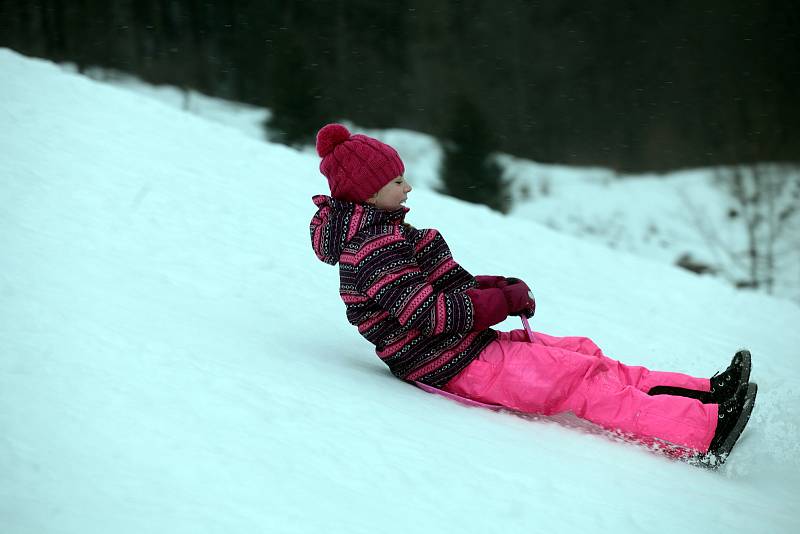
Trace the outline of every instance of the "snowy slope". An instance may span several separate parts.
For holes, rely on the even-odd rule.
[[[522,418],[464,407],[394,380],[342,315],[336,270],[317,261],[309,247],[310,196],[325,189],[315,156],[263,142],[154,101],[0,49],[0,200],[0,523],[3,533],[180,532],[564,532],[610,530],[621,532],[797,532],[800,520],[789,508],[800,496],[798,353],[800,312],[794,303],[736,291],[727,285],[559,234],[527,220],[510,218],[420,189],[411,193],[409,222],[441,229],[460,263],[474,273],[517,275],[531,282],[539,305],[535,328],[557,335],[581,334],[593,337],[608,354],[632,363],[708,376],[725,365],[735,349],[747,345],[754,353],[753,378],[761,387],[752,421],[727,465],[717,473],[699,470],[561,421]]]
[[[499,153],[497,159],[509,184],[513,216],[538,222],[557,231],[672,265],[685,261],[709,268],[705,276],[716,276],[734,285],[750,278],[748,231],[741,218],[731,219],[730,213],[742,209],[718,182],[719,176],[731,173],[733,169],[708,167],[661,174],[620,175],[610,169],[545,164]],[[236,129],[254,139],[265,140],[264,120],[271,115],[270,110],[208,96],[193,90],[151,85],[127,73],[91,67],[84,72],[90,78],[124,88],[166,104]],[[789,166],[762,165],[760,180],[778,179],[784,182],[784,188],[774,207],[772,218],[784,207],[794,206],[794,215],[782,220],[774,246],[773,287],[758,289],[800,303],[800,211],[796,205],[800,170]],[[383,140],[399,150],[409,170],[406,177],[415,187],[438,191],[441,186],[440,176],[443,150],[439,140],[427,134],[396,128],[370,130],[343,119],[350,130],[365,133]],[[757,231],[761,237],[762,254],[766,254],[767,225],[763,223]],[[60,67],[69,72],[78,72],[75,65],[67,63]],[[305,146],[302,150],[313,155],[314,146]],[[771,219],[765,204],[762,215]]]
[[[689,257],[694,262],[711,268],[719,278],[732,284],[749,279],[747,229],[741,217],[731,220],[730,213],[742,209],[718,182],[720,176],[733,171],[729,168],[703,168],[674,172],[667,175],[640,175],[621,177],[606,169],[583,169],[537,163],[502,155],[501,160],[515,195],[512,215],[541,223],[551,228],[669,264],[677,264],[680,258]],[[777,221],[777,212],[792,205],[796,212],[775,226],[779,235],[775,241],[773,295],[800,302],[800,214],[797,197],[792,195],[800,181],[800,170],[785,166],[763,165],[761,180],[778,180],[784,182],[784,189],[774,208],[773,221]],[[761,241],[759,248],[765,254],[766,222],[757,231]],[[769,210],[760,212],[769,220]]]
[[[497,159],[509,184],[513,216],[538,222],[558,231],[672,265],[683,261],[708,267],[707,276],[716,276],[732,285],[750,278],[748,231],[742,218],[731,219],[731,213],[742,209],[718,181],[720,176],[734,172],[731,168],[700,168],[656,175],[619,175],[610,169],[544,164],[499,153]],[[267,109],[207,96],[189,89],[182,90],[169,86],[154,86],[125,73],[92,67],[84,72],[91,78],[147,96],[173,107],[234,128],[255,139],[265,140],[264,120],[271,115]],[[772,213],[773,222],[782,208],[793,206],[794,214],[774,226],[778,233],[774,247],[773,287],[759,290],[800,303],[800,215],[796,194],[800,192],[800,169],[772,164],[760,166],[761,180],[781,180],[785,185]],[[406,177],[417,189],[439,190],[443,149],[439,140],[427,134],[403,129],[369,130],[343,119],[351,131],[360,131],[379,138],[395,147],[402,155],[408,169]],[[766,254],[767,224],[758,229],[762,254]],[[76,65],[64,64],[60,68],[76,73]],[[771,220],[765,202],[761,214]],[[306,146],[303,151],[314,154],[314,146]]]

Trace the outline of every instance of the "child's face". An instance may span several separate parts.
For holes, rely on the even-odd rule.
[[[365,202],[373,205],[378,208],[390,211],[395,210],[400,208],[402,203],[406,201],[407,195],[412,189],[409,183],[405,180],[403,176],[398,176],[384,186],[374,195]]]

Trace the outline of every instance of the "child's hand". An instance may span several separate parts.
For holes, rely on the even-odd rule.
[[[526,283],[519,279],[515,278],[507,278],[507,285],[501,288],[506,299],[509,311],[509,315],[523,315],[528,318],[532,317],[535,312],[535,300],[533,295]]]
[[[478,289],[493,288],[500,288],[507,285],[507,281],[505,277],[499,276],[478,275],[474,277],[478,285]]]

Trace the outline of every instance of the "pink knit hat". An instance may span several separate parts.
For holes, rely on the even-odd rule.
[[[397,152],[390,146],[368,136],[359,134],[351,135],[344,125],[333,123],[322,127],[317,135],[316,145],[317,151],[322,160],[320,164],[320,171],[328,179],[331,195],[336,199],[359,203],[363,203],[393,179],[404,174],[404,165]]]

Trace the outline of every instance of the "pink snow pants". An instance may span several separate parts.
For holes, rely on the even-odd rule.
[[[447,392],[482,403],[499,405],[522,412],[546,415],[568,412],[606,428],[646,440],[654,438],[702,452],[707,452],[717,425],[718,404],[702,404],[697,399],[668,395],[647,395],[653,386],[672,386],[703,391],[710,391],[710,380],[677,373],[651,371],[643,367],[628,366],[605,356],[595,343],[584,337],[555,337],[536,332],[532,343],[523,329],[510,332],[499,332],[499,338],[484,349],[478,357],[442,388]]]

